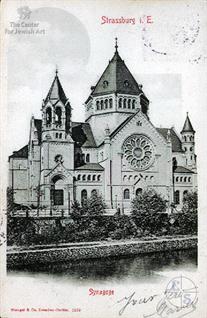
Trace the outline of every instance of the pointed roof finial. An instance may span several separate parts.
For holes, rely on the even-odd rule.
[[[115,37],[115,52],[119,51],[118,50],[118,39],[119,38]]]
[[[57,77],[58,74],[58,66],[56,64],[56,70],[55,71]]]
[[[195,130],[194,130],[189,117],[188,115],[188,111],[186,114],[186,119],[182,130],[181,133],[186,132],[191,132],[195,133]]]

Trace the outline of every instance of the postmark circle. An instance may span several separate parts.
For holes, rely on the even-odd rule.
[[[194,282],[190,279],[181,275],[170,280],[166,287],[165,291],[165,295],[168,301],[173,305],[179,308],[183,308],[188,307],[195,303],[197,300],[197,287]]]

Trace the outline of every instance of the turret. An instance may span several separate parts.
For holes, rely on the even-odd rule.
[[[184,152],[185,150],[186,162],[186,166],[190,168],[194,168],[196,163],[195,156],[195,143],[194,139],[195,135],[195,130],[194,130],[188,115],[188,112],[186,118],[182,131],[181,130],[182,141],[182,145]]]
[[[65,140],[70,139],[69,134],[70,136],[71,130],[71,107],[69,101],[66,96],[62,87],[60,81],[58,77],[58,72],[56,69],[56,74],[49,91],[47,95],[46,99],[43,100],[42,107],[42,140],[47,140],[49,136],[51,140]]]

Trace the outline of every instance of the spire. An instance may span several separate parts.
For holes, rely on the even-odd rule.
[[[188,132],[195,133],[195,130],[194,130],[188,115],[188,111],[186,117],[186,118],[183,128],[181,132],[182,133]]]
[[[115,52],[118,52],[118,39],[119,38],[115,37]]]
[[[45,101],[46,103],[49,99],[53,104],[59,100],[60,100],[65,104],[67,100],[67,98],[60,82],[58,75],[58,70],[56,66],[55,76],[46,98]]]

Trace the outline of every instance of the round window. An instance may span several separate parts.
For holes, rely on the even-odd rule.
[[[56,155],[54,159],[56,163],[57,163],[61,162],[62,164],[63,160],[63,156],[59,154],[57,155]]]
[[[132,169],[141,171],[146,169],[153,163],[154,157],[154,149],[152,141],[147,137],[143,135],[134,134],[125,140],[123,145],[124,157]]]

